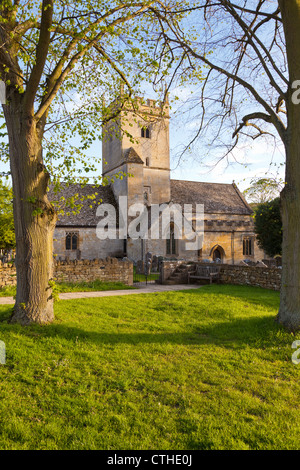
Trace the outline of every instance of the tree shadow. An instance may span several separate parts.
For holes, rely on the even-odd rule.
[[[18,333],[27,336],[34,336],[38,341],[38,337],[47,338],[52,338],[56,337],[63,338],[71,342],[76,340],[97,345],[113,345],[122,344],[133,345],[144,344],[163,345],[170,344],[198,346],[209,344],[214,344],[228,348],[256,346],[264,345],[264,347],[273,346],[276,333],[284,329],[275,322],[275,315],[247,318],[229,318],[223,319],[219,317],[205,319],[201,323],[201,316],[195,325],[188,325],[184,332],[184,326],[176,331],[171,327],[169,331],[151,331],[121,332],[114,330],[108,332],[93,330],[88,330],[84,327],[74,326],[56,322],[52,324],[43,326],[33,325],[27,327],[13,326],[18,329]],[[278,300],[278,296],[271,296],[269,291],[264,294],[263,289],[257,288],[250,289],[239,286],[227,286],[210,286],[204,289],[185,291],[180,292],[185,296],[199,296],[210,293],[220,296],[224,304],[224,297],[238,298],[248,304],[260,305],[273,310]],[[11,313],[11,307],[0,308],[0,318],[1,328],[4,327]],[[140,329],[137,325],[136,330]]]
[[[260,345],[273,347],[275,343],[271,340],[281,328],[275,321],[273,317],[256,318],[256,317],[251,319],[240,319],[224,321],[219,321],[211,325],[207,325],[203,326],[199,325],[195,326],[188,331],[158,331],[149,332],[145,331],[129,332],[118,332],[114,331],[110,332],[91,331],[81,328],[56,324],[44,326],[42,330],[42,336],[50,338],[55,337],[64,338],[73,342],[74,340],[87,343],[92,343],[101,347],[103,345],[119,345],[123,344],[130,345],[148,344],[157,345],[165,345],[169,344],[180,345],[188,345],[192,346],[199,345],[215,344],[227,348],[259,346]]]

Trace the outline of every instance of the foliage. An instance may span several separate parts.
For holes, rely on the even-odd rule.
[[[13,193],[11,188],[3,183],[0,178],[0,249],[7,250],[15,247],[15,235],[14,231],[13,210]]]
[[[274,178],[266,178],[252,178],[250,187],[246,189],[243,193],[249,202],[257,204],[264,203],[272,200],[279,196],[279,194],[282,188],[282,182]]]
[[[273,321],[280,301],[278,292],[239,286],[205,286],[197,290],[110,298],[63,301],[56,304],[56,319],[54,323],[43,327],[32,325],[24,329],[19,326],[5,323],[11,312],[6,306],[1,306],[0,339],[6,344],[6,365],[0,367],[0,449],[138,450],[142,449],[235,450],[298,449],[300,445],[298,396],[300,392],[300,368],[292,363],[292,343],[300,337],[288,334]]]
[[[255,211],[255,232],[257,236],[257,241],[260,246],[269,256],[273,257],[276,255],[281,255],[282,249],[282,222],[280,210],[280,198],[275,198],[275,199],[258,205]]]
[[[7,97],[9,101],[16,89],[24,98],[23,104],[34,104],[35,121],[40,122],[43,132],[44,164],[51,177],[52,182],[57,186],[61,180],[85,184],[91,180],[95,183],[99,183],[100,151],[97,155],[91,148],[102,138],[109,139],[109,135],[102,136],[102,123],[117,119],[119,110],[128,105],[138,107],[133,95],[140,92],[140,85],[143,80],[151,80],[151,75],[161,67],[162,71],[166,57],[162,58],[160,64],[152,59],[151,52],[154,47],[155,41],[149,39],[149,32],[154,31],[157,25],[157,20],[150,10],[158,6],[155,1],[127,2],[97,0],[92,2],[84,0],[73,2],[55,2],[51,0],[37,1],[2,2],[0,9],[0,24],[9,38],[10,45],[5,48],[6,55],[0,57],[0,76],[7,86]],[[2,141],[2,158],[7,158],[8,146]]]

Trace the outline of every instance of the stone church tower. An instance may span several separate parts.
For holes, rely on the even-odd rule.
[[[136,203],[160,204],[170,201],[170,167],[169,144],[169,113],[168,104],[163,109],[153,100],[144,101],[140,98],[136,99],[136,109],[124,109],[115,122],[108,124],[103,130],[104,135],[102,146],[102,153],[103,157],[102,168],[103,177],[115,177],[112,186],[116,199],[120,196],[127,196],[129,205]],[[121,180],[117,175],[119,174],[126,174]]]
[[[145,205],[170,203],[170,164],[169,141],[169,108],[168,103],[162,108],[155,100],[136,98],[134,105],[122,111],[116,120],[107,124],[103,129],[102,154],[102,172],[103,178],[108,177],[117,202],[120,196],[127,196],[127,213],[129,207],[136,203],[140,203]],[[124,252],[130,259],[143,259],[148,248],[145,240],[139,239],[132,240],[128,238],[124,243]]]

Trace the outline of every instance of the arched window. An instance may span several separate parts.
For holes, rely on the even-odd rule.
[[[146,138],[150,139],[150,128],[147,126],[143,126],[141,129],[141,136],[142,138]]]
[[[79,235],[78,233],[74,232],[70,232],[66,234],[66,250],[73,250],[73,251],[78,249]]]

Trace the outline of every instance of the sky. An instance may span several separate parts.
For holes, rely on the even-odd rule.
[[[171,112],[170,127],[170,156],[171,178],[174,179],[218,183],[225,183],[230,184],[234,181],[242,192],[249,187],[251,183],[251,179],[257,177],[273,177],[284,179],[284,150],[282,146],[275,146],[273,140],[266,141],[262,138],[253,141],[249,139],[243,148],[234,150],[233,154],[235,163],[232,158],[231,164],[222,159],[219,164],[208,167],[209,162],[214,162],[217,157],[217,150],[212,147],[204,162],[200,160],[207,151],[201,143],[201,139],[198,141],[197,148],[191,155],[184,155],[178,164],[179,149],[186,145],[193,134],[187,130],[194,130],[193,122],[183,123],[178,116],[173,118]],[[101,155],[101,142],[97,141],[88,151],[89,155]],[[6,171],[8,167],[1,164],[0,171]],[[156,99],[152,93],[150,98]],[[101,168],[99,168],[99,174],[101,174]],[[149,97],[148,94],[144,97]]]
[[[172,119],[172,114],[171,112],[170,127],[170,158],[171,178],[175,179],[205,182],[230,184],[234,181],[242,192],[250,186],[252,178],[263,177],[261,178],[272,177],[284,179],[284,151],[283,147],[277,144],[276,148],[272,139],[268,141],[263,138],[257,139],[253,141],[249,139],[244,146],[244,148],[234,150],[233,154],[236,161],[229,163],[223,160],[219,163],[210,168],[206,165],[211,161],[215,161],[217,154],[216,149],[212,148],[205,162],[201,162],[201,157],[207,151],[201,144],[201,140],[198,142],[197,149],[192,155],[184,156],[178,165],[178,149],[187,144],[192,134],[187,133],[184,124],[180,125],[177,118]],[[99,142],[92,147],[89,152],[99,154],[101,151],[101,142]],[[155,99],[152,94],[144,96]]]
[[[170,146],[171,168],[171,178],[175,179],[217,183],[225,183],[230,184],[234,181],[242,192],[251,185],[251,179],[260,177],[265,178],[269,177],[284,181],[285,177],[285,153],[283,145],[279,138],[275,139],[269,136],[265,137],[260,137],[254,140],[250,138],[246,139],[240,147],[233,150],[231,157],[224,159],[220,158],[226,153],[226,147],[218,149],[213,145],[207,150],[207,143],[201,137],[197,140],[197,144],[193,147],[190,155],[185,154],[178,165],[178,156],[183,146],[188,144],[196,132],[199,126],[199,117],[188,114],[189,118],[185,119],[181,118],[180,110],[187,107],[181,103],[188,102],[190,95],[190,86],[183,89],[176,89],[171,92],[171,103],[173,94],[179,97],[174,106],[174,116],[171,109],[170,120]],[[233,129],[229,128],[230,136]]]
[[[209,169],[208,164],[212,164],[220,154],[220,150],[212,146],[208,154],[206,144],[200,140],[194,148],[191,154],[185,154],[178,163],[179,149],[188,144],[191,138],[193,132],[197,131],[197,118],[191,118],[188,122],[181,119],[180,113],[174,116],[171,112],[170,127],[170,146],[171,168],[171,178],[176,179],[231,184],[234,180],[242,192],[250,186],[252,177],[274,177],[284,179],[284,152],[283,147],[279,145],[275,146],[272,139],[268,141],[261,138],[254,140],[249,139],[243,148],[236,148],[233,152],[230,164],[223,159],[218,165],[212,165]],[[175,112],[189,96],[191,89],[191,84],[179,90],[172,90],[171,94],[179,96],[179,100],[174,108]],[[101,153],[101,142],[97,142],[86,152],[90,155],[96,155],[98,158]],[[144,87],[144,97],[154,99],[152,86],[146,83]],[[0,164],[0,171],[4,171],[8,168]],[[207,156],[203,162],[203,155]],[[99,174],[101,174],[101,168],[99,168]],[[223,25],[220,30],[223,31]]]
[[[284,180],[284,151],[283,146],[277,143],[271,138],[248,139],[242,148],[235,148],[229,162],[223,159],[216,165],[215,162],[225,149],[218,149],[212,146],[207,154],[207,146],[199,139],[190,154],[185,153],[179,160],[180,150],[189,143],[197,129],[199,118],[193,116],[183,119],[180,110],[189,96],[189,87],[181,90],[176,89],[172,91],[170,97],[172,105],[170,116],[170,157],[171,179],[230,184],[234,181],[242,192],[250,186],[252,179],[260,177],[264,178],[269,177]],[[102,145],[99,140],[87,151],[87,155],[101,156]],[[144,98],[156,99],[151,85],[146,85],[143,91]],[[8,171],[8,165],[0,164],[0,171]],[[179,101],[172,102],[172,94],[179,97]],[[101,164],[97,174],[101,175]]]
[[[243,149],[237,149],[233,152],[236,162],[232,162],[222,161],[211,168],[197,160],[197,155],[191,158],[187,158],[177,166],[176,149],[177,142],[184,143],[185,139],[184,133],[179,133],[174,129],[170,123],[171,173],[171,178],[176,179],[220,183],[229,183],[235,182],[242,192],[249,187],[253,178],[262,177],[262,178],[273,177],[284,180],[284,150],[282,146],[278,146],[274,149],[274,143],[258,139],[253,142],[249,138],[248,146]],[[213,148],[211,152],[212,162],[216,158]],[[199,148],[199,161],[201,158],[201,142]]]

